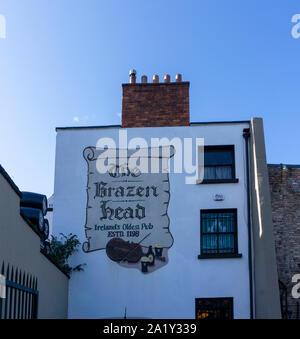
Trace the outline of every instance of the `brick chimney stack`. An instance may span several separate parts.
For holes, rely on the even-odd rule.
[[[131,127],[147,127],[170,126],[187,126],[190,124],[189,103],[189,82],[183,82],[181,74],[176,74],[175,82],[171,82],[169,74],[165,75],[164,82],[159,82],[159,76],[154,74],[152,83],[147,81],[147,78],[144,74],[141,79],[141,83],[136,83],[136,70],[130,70],[130,84],[122,84],[123,89],[122,108],[122,127],[126,128]]]

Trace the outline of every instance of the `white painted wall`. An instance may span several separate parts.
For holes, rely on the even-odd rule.
[[[247,227],[247,209],[245,173],[245,157],[243,129],[250,127],[246,122],[236,124],[214,124],[185,127],[135,128],[128,129],[128,139],[135,137],[143,137],[150,141],[150,137],[205,137],[205,145],[235,145],[236,176],[240,183],[230,184],[185,185],[184,174],[170,174],[171,197],[168,212],[170,219],[170,230],[174,238],[174,245],[169,251],[169,264],[151,273],[145,275],[135,269],[122,268],[107,257],[105,251],[97,251],[90,253],[85,253],[81,250],[73,256],[72,263],[87,263],[84,272],[74,273],[70,281],[69,294],[69,318],[99,318],[122,317],[127,306],[127,317],[168,318],[195,318],[195,298],[206,297],[234,297],[234,318],[249,318],[249,283],[247,249],[248,244]],[[84,231],[86,207],[87,164],[81,154],[86,146],[95,146],[100,137],[113,137],[118,142],[118,128],[99,128],[97,129],[78,129],[58,130],[57,137],[55,179],[53,233],[76,233],[82,242],[86,241]],[[239,259],[215,259],[199,260],[197,257],[200,252],[200,209],[238,208],[238,248],[243,257]],[[225,195],[225,200],[217,202],[213,200],[213,195],[219,193]]]

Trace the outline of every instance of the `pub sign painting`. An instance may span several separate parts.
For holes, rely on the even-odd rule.
[[[150,147],[144,150],[143,154],[138,154],[134,160],[137,150],[126,149],[126,157],[122,157],[118,149],[111,149],[112,153],[105,149],[90,146],[84,149],[83,154],[88,166],[87,191],[87,199],[85,233],[87,241],[83,243],[83,251],[87,253],[100,250],[105,251],[108,258],[121,266],[128,268],[135,268],[144,273],[150,273],[168,263],[168,251],[173,244],[173,238],[169,228],[170,224],[168,213],[168,207],[170,199],[169,164],[169,159],[175,154],[174,146],[166,146],[160,147],[153,151]],[[151,165],[153,158],[152,153],[158,154],[157,158],[159,170],[154,173],[150,173]],[[98,171],[97,160],[106,159],[108,171]],[[143,160],[150,167],[148,172],[142,170],[133,164]],[[111,158],[109,154],[114,154]]]

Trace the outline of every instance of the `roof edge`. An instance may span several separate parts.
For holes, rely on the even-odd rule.
[[[61,130],[67,130],[88,129],[97,129],[114,128],[121,128],[121,125],[106,125],[102,126],[79,126],[63,127],[56,127],[56,131]]]
[[[156,126],[150,127],[152,126],[139,127],[135,127],[138,128],[143,128],[170,127],[185,127],[199,125],[221,124],[245,124],[245,123],[249,124],[251,120],[243,120],[239,121],[220,121],[200,122],[192,122],[187,126]],[[63,127],[56,127],[56,131],[63,130],[69,130],[88,129],[105,129],[116,128],[120,128],[127,129],[125,128],[124,128],[120,125],[99,125],[97,126],[73,126],[67,127],[69,126]]]
[[[292,168],[300,168],[300,165],[298,164],[286,164],[282,163],[280,164],[267,164],[268,167],[281,167],[285,168],[283,167]]]
[[[16,193],[20,198],[22,198],[22,194],[18,187],[17,186],[14,182],[9,175],[1,165],[0,166],[0,175],[1,173],[3,177],[4,177],[11,187]]]
[[[242,124],[246,123],[248,124],[252,121],[248,120],[238,120],[236,121],[217,121],[201,122],[190,122],[190,126],[195,125],[199,125],[216,124]]]

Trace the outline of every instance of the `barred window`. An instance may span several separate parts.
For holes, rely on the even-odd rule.
[[[237,244],[237,209],[229,209],[225,210],[201,210],[201,255],[217,255],[236,254],[238,249]]]
[[[213,319],[226,319],[230,320],[233,319],[233,298],[198,298],[195,300],[196,310],[196,319],[208,320]]]

